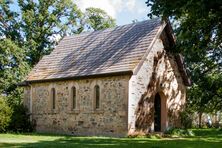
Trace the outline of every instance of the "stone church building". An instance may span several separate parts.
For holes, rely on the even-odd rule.
[[[182,110],[186,97],[186,86],[190,84],[183,63],[182,56],[173,54],[171,49],[174,45],[175,41],[170,24],[159,19],[154,19],[146,21],[140,22],[108,29],[64,37],[55,48],[50,55],[45,55],[29,74],[23,83],[24,89],[24,104],[28,107],[32,121],[35,123],[37,132],[44,132],[61,133],[77,135],[93,135],[122,136],[139,132],[146,133],[163,131],[170,127],[181,127],[179,114]]]

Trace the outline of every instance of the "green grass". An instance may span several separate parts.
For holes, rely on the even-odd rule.
[[[194,136],[190,137],[176,138],[159,138],[161,139],[154,138],[121,138],[99,137],[78,137],[58,135],[36,134],[35,133],[27,134],[0,134],[0,147],[54,147],[63,147],[86,148],[93,148],[91,147],[100,148],[157,148],[213,148],[222,148],[222,131],[214,129],[193,129]]]

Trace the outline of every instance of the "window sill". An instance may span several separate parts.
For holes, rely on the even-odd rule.
[[[78,109],[73,109],[75,110],[70,110],[66,112],[69,114],[79,114],[80,112],[80,110]]]
[[[104,110],[98,109],[96,109],[92,112],[95,113],[104,113]]]

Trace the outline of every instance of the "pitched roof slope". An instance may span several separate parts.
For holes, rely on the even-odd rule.
[[[104,74],[133,71],[133,69],[137,66],[139,62],[147,51],[151,43],[154,39],[157,33],[161,26],[161,22],[160,19],[153,19],[151,20],[145,21],[117,27],[112,29],[109,29],[76,35],[72,36],[68,36],[63,39],[59,43],[50,55],[44,56],[40,61],[33,69],[28,76],[26,81],[32,81],[45,80],[77,77]]]

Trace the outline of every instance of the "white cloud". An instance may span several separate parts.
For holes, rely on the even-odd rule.
[[[126,8],[130,10],[131,11],[133,11],[135,8],[136,4],[136,0],[128,0],[126,3]]]
[[[111,4],[110,0],[77,0],[76,2],[80,9],[83,11],[87,8],[90,7],[100,8],[106,11],[110,16],[115,17],[116,15],[116,11],[112,4]]]
[[[138,5],[137,6],[136,0],[78,0],[74,1],[79,7],[83,12],[86,8],[91,7],[99,8],[105,10],[108,14],[114,18],[116,18],[119,12],[120,14],[123,11],[127,11],[132,13],[136,13],[135,12],[139,14],[144,11],[144,8],[141,8],[144,6]]]

